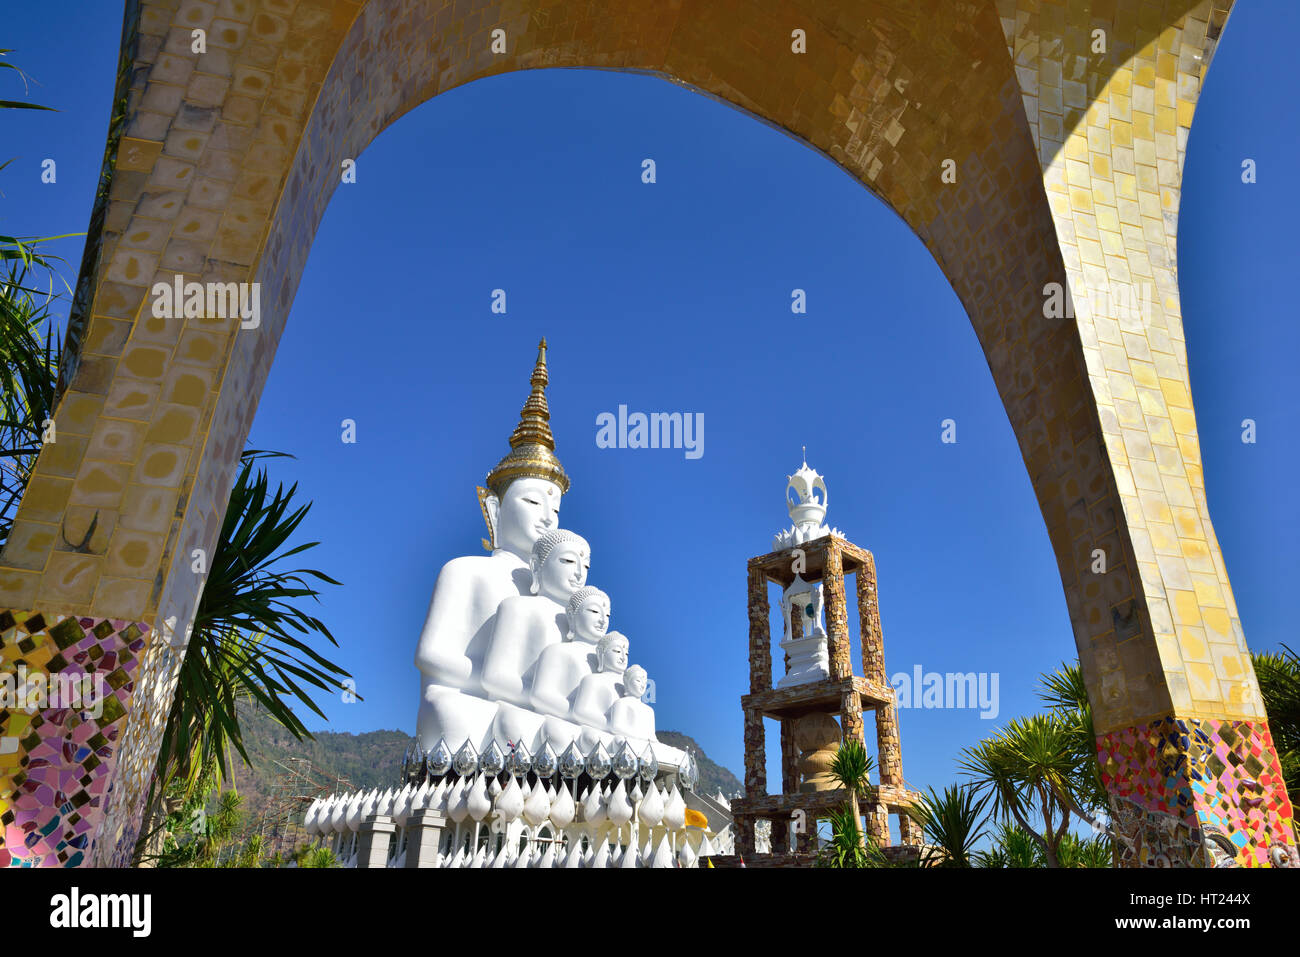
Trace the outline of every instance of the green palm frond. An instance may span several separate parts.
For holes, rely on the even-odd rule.
[[[280,568],[285,560],[316,546],[317,542],[287,545],[310,510],[310,504],[294,507],[297,485],[270,490],[267,471],[256,463],[282,454],[251,450],[244,454],[197,610],[159,757],[164,784],[178,777],[190,791],[200,770],[214,762],[219,780],[228,778],[227,755],[231,748],[247,763],[237,712],[240,701],[256,704],[298,739],[311,736],[290,703],[295,699],[325,719],[312,693],[348,690],[349,673],[319,654],[308,641],[315,634],[338,646],[326,624],[301,606],[302,599],[319,600],[318,583],[339,584],[316,568]]]
[[[1110,868],[1112,864],[1112,848],[1110,839],[1104,835],[1096,838],[1086,839],[1067,833],[1064,837],[1058,850],[1061,867],[1074,868]]]
[[[828,774],[838,786],[855,793],[860,794],[869,787],[869,777],[874,768],[874,760],[868,755],[862,742],[851,737],[840,745],[828,770]]]
[[[24,101],[0,100],[0,109],[26,109],[48,111],[55,111],[54,108]],[[0,59],[0,69],[13,70],[21,78],[26,89],[30,79],[24,71],[13,63]],[[0,58],[4,57],[13,51],[9,49],[0,49]]]
[[[47,436],[47,423],[52,422],[58,372],[62,359],[62,346],[57,345],[51,306],[57,297],[52,294],[34,294],[26,285],[28,272],[41,267],[20,260],[10,262],[0,284],[0,547],[7,540],[18,505],[30,479]]]
[[[922,828],[928,848],[923,854],[922,865],[952,868],[972,868],[976,845],[985,835],[986,807],[992,795],[987,792],[979,796],[973,786],[950,785],[940,795],[931,787],[911,812]]]
[[[1040,868],[1046,866],[1045,858],[1039,845],[1027,833],[1006,821],[999,823],[993,835],[993,844],[990,850],[976,853],[975,863],[981,868]]]

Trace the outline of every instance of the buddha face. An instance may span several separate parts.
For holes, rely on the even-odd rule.
[[[625,695],[639,699],[645,695],[647,684],[647,675],[644,669],[638,666],[633,666],[624,672],[624,681]]]
[[[598,648],[599,664],[599,671],[606,673],[623,674],[627,668],[629,644],[627,638],[618,632],[607,635]]]
[[[562,493],[556,484],[545,479],[523,478],[511,482],[500,500],[494,494],[487,497],[486,504],[494,531],[495,547],[507,550],[527,560],[533,545],[542,534],[557,527]]]
[[[535,582],[538,593],[564,605],[575,591],[585,585],[590,565],[590,553],[585,543],[578,541],[563,541],[554,546],[540,567],[535,572]]]
[[[598,642],[606,633],[608,627],[610,612],[608,600],[600,595],[593,595],[583,602],[571,624],[575,638],[593,644]]]

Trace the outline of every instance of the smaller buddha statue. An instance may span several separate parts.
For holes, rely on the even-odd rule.
[[[617,735],[636,740],[656,741],[654,710],[642,700],[646,692],[648,679],[645,669],[638,665],[631,665],[623,674],[621,694],[611,705],[607,714],[608,728]]]
[[[609,619],[609,597],[598,589],[590,588],[577,591],[570,597],[567,616],[568,628],[564,641],[546,646],[538,657],[532,678],[529,700],[535,712],[568,720],[571,712],[571,699],[583,678],[599,670],[598,646],[605,637]]]
[[[485,693],[494,700],[527,707],[529,703],[526,679],[547,646],[562,643],[568,626],[566,607],[572,595],[584,586],[590,563],[590,548],[585,539],[570,530],[556,529],[541,535],[533,546],[530,563],[531,576],[530,595],[507,597],[498,607],[491,637],[484,655],[482,683]]]
[[[524,742],[531,751],[542,745],[538,735],[546,719],[546,738],[559,753],[578,736],[578,728],[564,719],[553,715],[547,720],[544,712],[534,709],[531,701],[533,692],[538,686],[538,673],[543,672],[540,688],[550,688],[559,669],[552,664],[542,668],[541,659],[550,650],[552,659],[558,652],[551,649],[569,649],[582,660],[578,663],[583,670],[591,670],[587,660],[589,652],[605,634],[609,621],[610,603],[607,594],[593,586],[584,586],[575,590],[569,598],[565,615],[565,630],[563,640],[548,645],[522,677],[521,701],[514,703],[508,699],[499,700],[493,726],[493,735],[499,741]],[[568,693],[563,698],[566,718],[568,711]],[[558,709],[560,695],[551,695]]]
[[[629,645],[628,639],[619,632],[609,632],[598,643],[596,652],[597,666],[596,671],[582,678],[574,694],[570,721],[598,730],[605,730],[607,726],[607,714],[611,706],[617,701],[622,690],[622,679],[627,668]]]

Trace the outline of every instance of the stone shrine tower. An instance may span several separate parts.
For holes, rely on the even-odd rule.
[[[874,557],[823,524],[828,504],[825,480],[805,463],[787,482],[787,507],[795,525],[775,536],[773,552],[748,560],[750,693],[743,696],[745,752],[745,796],[731,802],[739,853],[747,866],[809,865],[816,850],[816,821],[846,802],[846,793],[830,784],[826,772],[842,739],[864,741],[866,713],[874,713],[878,757],[871,787],[859,798],[867,834],[892,855],[906,854],[921,841],[920,828],[906,812],[920,797],[904,787],[895,695],[886,677]],[[768,583],[781,586],[785,674],[773,682]],[[767,794],[764,717],[780,722],[782,783],[780,794]],[[845,579],[855,575],[863,676],[852,673]],[[756,824],[771,822],[770,855],[756,853]],[[888,815],[897,814],[902,847],[891,846]]]

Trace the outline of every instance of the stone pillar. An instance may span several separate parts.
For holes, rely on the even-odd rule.
[[[907,813],[898,813],[901,844],[909,846],[920,846],[923,842],[923,834],[919,823]]]
[[[864,678],[887,685],[883,651],[883,635],[879,616],[876,572],[873,556],[868,551],[865,561],[855,574],[858,612],[860,620],[860,645]]]
[[[792,819],[788,817],[773,817],[771,823],[770,852],[775,855],[786,855],[790,853],[790,846],[793,839],[791,832]]]
[[[841,695],[841,722],[843,741],[856,740],[865,745],[864,735],[865,731],[861,700],[857,692],[852,690]]]
[[[408,819],[407,828],[409,832],[408,847],[405,867],[410,868],[437,868],[437,859],[442,832],[447,822],[446,816],[435,810],[425,809],[412,814]]]
[[[745,773],[745,796],[753,800],[766,795],[766,768],[765,731],[761,714],[754,709],[746,709],[744,716]]]
[[[785,720],[780,723],[781,768],[782,774],[782,793],[787,794],[798,793],[800,784],[799,762],[800,752],[794,740],[794,720]]]
[[[736,845],[737,853],[743,857],[747,855],[752,858],[755,854],[754,818],[747,815],[734,817],[734,824],[736,831]]]
[[[772,690],[771,645],[769,618],[770,611],[767,590],[767,579],[760,567],[751,562],[748,572],[749,654],[750,666],[750,694]]]
[[[842,552],[834,537],[827,539],[824,571],[822,580],[828,636],[830,676],[832,680],[839,681],[851,676],[852,672],[843,570]]]
[[[388,860],[390,844],[396,831],[396,825],[391,817],[384,815],[377,815],[372,818],[362,821],[358,829],[359,842],[357,860],[357,868],[386,868]]]
[[[772,686],[769,612],[766,575],[756,563],[751,562],[748,572],[749,651],[751,674],[750,693],[758,693],[771,690]],[[766,795],[766,765],[765,734],[761,713],[746,708],[744,719],[745,771],[745,797],[753,799]]]
[[[865,819],[865,826],[867,835],[880,846],[889,846],[890,840],[888,821],[888,808],[882,804],[873,804],[863,799],[862,808]]]
[[[896,706],[892,700],[886,704],[879,706],[875,712],[879,773],[879,780],[882,785],[902,788],[903,784],[903,777],[901,765],[901,747]]]

